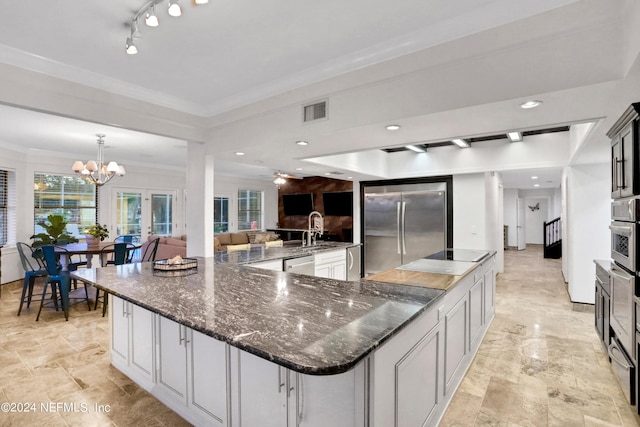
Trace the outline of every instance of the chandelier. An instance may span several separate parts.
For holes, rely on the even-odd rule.
[[[138,49],[133,40],[141,37],[140,31],[138,25],[139,21],[143,16],[145,24],[149,27],[159,27],[159,20],[156,14],[155,6],[166,0],[149,0],[136,12],[131,21],[130,28],[130,36],[126,38],[125,49],[126,53],[130,55],[134,55],[138,53]],[[167,13],[173,17],[178,17],[182,15],[182,10],[178,0],[168,0]],[[194,0],[195,5],[200,5],[207,4],[209,0]]]
[[[104,134],[96,134],[97,137],[98,151],[97,161],[89,160],[85,165],[82,161],[78,160],[74,162],[72,168],[75,173],[83,179],[98,186],[104,185],[116,176],[121,177],[126,174],[125,168],[114,161],[106,163],[104,159],[103,151],[104,147]]]

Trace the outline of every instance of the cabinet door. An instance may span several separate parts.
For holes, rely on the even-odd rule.
[[[163,391],[186,404],[187,375],[186,336],[186,328],[171,320],[158,316],[158,362],[157,383]]]
[[[445,348],[445,363],[444,367],[445,377],[445,396],[449,394],[451,390],[455,389],[456,382],[461,378],[462,372],[459,368],[463,366],[462,362],[466,354],[468,333],[467,328],[467,298],[465,296],[445,315],[445,330],[444,334]]]
[[[227,375],[228,361],[226,344],[199,332],[188,329],[188,352],[190,364],[189,374],[191,382],[189,404],[193,409],[199,412],[215,425],[227,425],[227,404],[228,388]]]
[[[485,323],[488,323],[493,317],[495,310],[495,288],[496,284],[495,279],[495,271],[493,266],[484,274],[484,309]]]
[[[626,197],[634,195],[637,191],[637,176],[634,176],[635,159],[634,158],[634,150],[638,149],[637,145],[634,141],[634,130],[635,122],[631,121],[620,133],[620,141],[622,156],[622,163],[619,163],[618,169],[619,169],[621,176],[621,182],[617,182],[620,189],[620,197]]]
[[[149,379],[153,380],[154,362],[154,315],[152,312],[133,304],[129,304],[129,315],[131,340],[130,347],[130,366]]]
[[[477,341],[480,336],[480,331],[484,323],[483,290],[485,283],[484,276],[473,285],[469,291],[469,349],[478,344]]]
[[[622,167],[623,163],[622,154],[622,146],[621,141],[619,135],[612,140],[611,153],[611,197],[615,199],[620,197],[620,192],[622,185],[622,176],[623,172]]]
[[[342,280],[346,280],[347,278],[346,260],[344,261],[336,262],[332,264],[332,277],[333,279]]]
[[[111,358],[117,357],[126,363],[128,360],[129,338],[129,325],[128,314],[126,310],[128,304],[120,298],[113,296],[109,296],[110,317],[111,323]]]
[[[315,275],[316,277],[331,278],[332,273],[331,270],[331,265],[329,264],[323,264],[319,265],[315,265]]]
[[[238,374],[239,386],[239,398],[240,414],[239,425],[243,427],[251,427],[255,426],[266,427],[281,427],[286,425],[287,419],[287,370],[275,364],[246,352],[239,351],[239,370]]]
[[[439,363],[439,353],[441,336],[439,327],[425,337],[408,353],[396,364],[396,399],[397,405],[395,426],[419,426],[428,425],[436,410],[440,401],[438,391],[438,380],[440,376],[441,363]]]

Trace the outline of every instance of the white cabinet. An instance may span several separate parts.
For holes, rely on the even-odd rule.
[[[243,351],[236,351],[238,363],[236,370],[238,400],[235,405],[234,410],[239,421],[238,426],[247,427],[257,426],[264,427],[352,427],[364,425],[365,413],[365,374],[364,363],[343,374],[320,376],[300,374]]]
[[[111,332],[111,361],[114,366],[126,373],[143,387],[148,390],[152,387],[154,379],[154,313],[117,297],[109,295],[109,313]]]
[[[319,253],[314,255],[315,271],[315,276],[335,279],[340,280],[346,280],[347,276],[346,249],[341,249],[339,250],[331,251]]]
[[[283,271],[283,263],[282,259],[279,259],[275,260],[264,261],[253,263],[247,264],[248,266],[265,269],[270,270],[279,271]]]
[[[467,337],[468,335],[467,324],[468,300],[466,296],[457,302],[453,308],[445,315],[444,334],[444,345],[445,349],[444,372],[445,376],[444,393],[446,395],[450,394],[457,386],[458,381],[464,374],[466,368],[463,363],[464,358],[467,353]]]
[[[154,395],[189,421],[198,425],[227,425],[228,414],[227,405],[229,384],[227,380],[228,356],[226,344],[158,315],[157,330],[157,381],[154,391]]]
[[[474,284],[470,289],[468,294],[469,314],[469,341],[468,345],[470,349],[478,346],[482,337],[482,327],[485,323],[484,310],[484,300],[483,302],[485,283],[485,278],[483,274]]]
[[[495,265],[495,261],[493,257],[484,275],[484,287],[485,291],[484,302],[484,309],[485,323],[489,323],[493,317],[495,312],[495,302],[496,284]]]

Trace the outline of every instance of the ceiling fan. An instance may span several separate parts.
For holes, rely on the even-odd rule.
[[[274,173],[274,178],[273,180],[274,184],[278,185],[278,186],[286,183],[287,179],[304,179],[301,177],[278,171]]]

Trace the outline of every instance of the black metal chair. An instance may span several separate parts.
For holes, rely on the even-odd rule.
[[[134,245],[131,243],[119,242],[103,247],[102,250],[101,259],[105,258],[106,260],[103,267],[110,265],[116,266],[126,264],[129,257],[129,252],[133,250]],[[103,305],[102,312],[102,316],[105,316],[108,303],[108,295],[105,291],[102,298]],[[96,310],[100,299],[100,289],[96,288],[96,296],[94,306],[94,310]],[[108,255],[112,259],[106,259],[106,258]]]
[[[62,249],[51,245],[46,245],[41,247],[44,258],[44,262],[47,273],[46,281],[43,290],[41,302],[36,321],[38,321],[47,296],[48,285],[51,284],[51,298],[57,312],[58,309],[58,301],[62,306],[66,320],[68,320],[69,312],[71,285],[71,278],[68,270],[63,270],[59,262],[59,254],[55,252]],[[85,295],[82,299],[86,300],[89,310],[91,310],[91,306],[88,297],[88,293],[86,287],[86,283],[83,282],[84,286]]]
[[[134,262],[144,262],[155,261],[156,254],[160,238],[158,237],[143,243],[140,249],[139,256],[135,257]]]
[[[48,274],[41,257],[37,258],[35,255],[35,249],[26,243],[18,242],[16,244],[25,274],[19,309],[17,315],[20,316],[25,300],[27,303],[27,309],[30,305],[32,298],[35,281],[38,277],[46,277]]]

